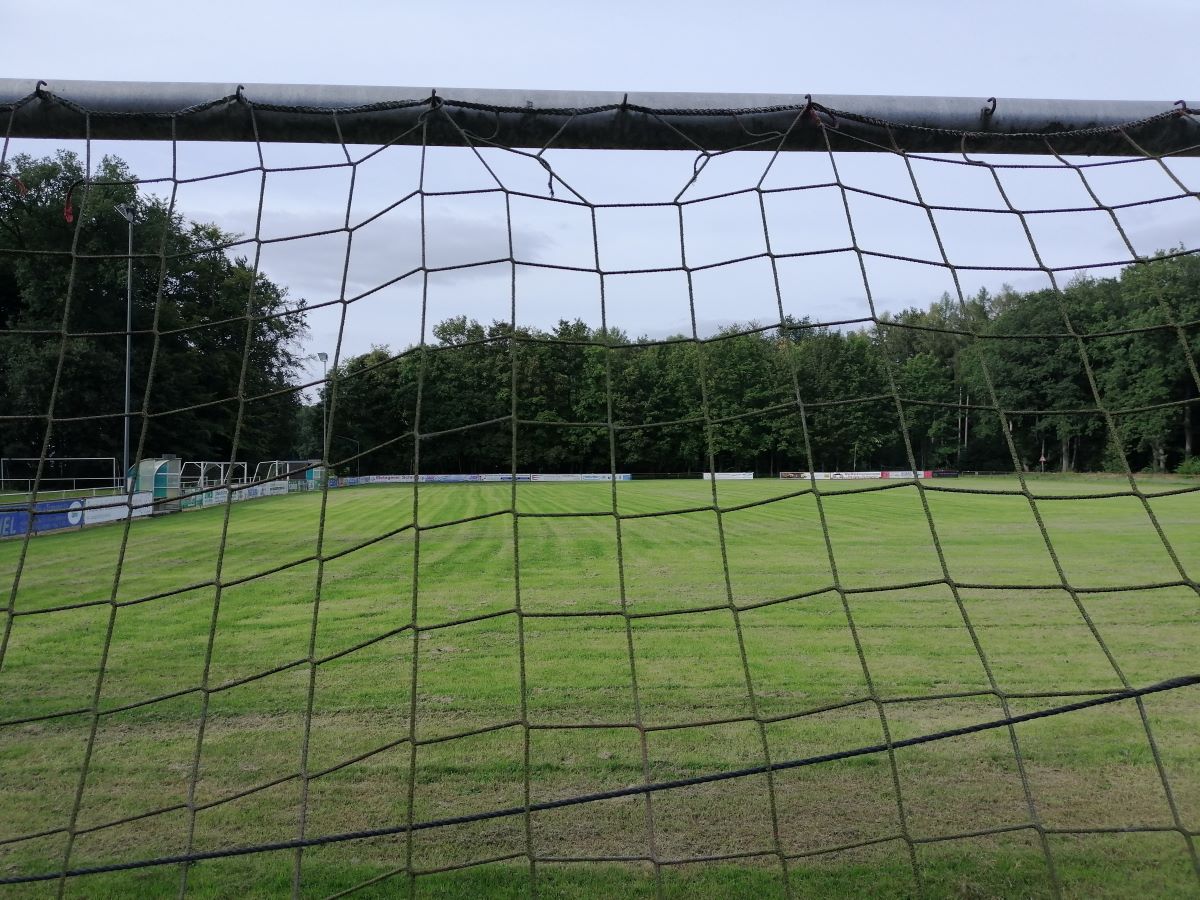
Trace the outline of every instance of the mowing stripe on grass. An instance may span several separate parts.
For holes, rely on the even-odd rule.
[[[765,774],[768,766],[761,765],[728,771],[628,787],[460,816],[317,837],[174,855],[135,861],[0,878],[0,885],[25,883],[225,858],[402,834],[546,811],[602,801],[677,789]],[[775,763],[769,767],[773,771],[799,768],[899,749],[977,733],[1182,688],[1200,685],[1200,673],[1161,681],[1139,689],[1124,690],[1042,710],[890,742]]]

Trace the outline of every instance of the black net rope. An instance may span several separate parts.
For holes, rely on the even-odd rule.
[[[355,378],[405,359],[417,361],[414,415],[386,441],[347,454],[332,449],[334,429],[325,431],[322,461],[346,466],[392,444],[410,444],[417,476],[429,443],[488,426],[508,428],[511,485],[507,507],[447,520],[425,519],[421,481],[412,480],[409,521],[347,544],[326,542],[331,487],[324,485],[312,551],[264,564],[251,574],[227,574],[234,498],[224,505],[211,577],[131,598],[121,586],[134,520],[126,518],[104,596],[59,597],[52,603],[22,606],[22,579],[42,538],[29,533],[15,540],[0,649],[0,697],[13,633],[24,623],[86,610],[105,612],[87,701],[68,708],[16,713],[0,702],[0,740],[37,740],[35,729],[84,720],[84,749],[61,825],[0,837],[0,854],[39,842],[56,848],[57,867],[7,868],[0,884],[56,881],[61,896],[70,878],[177,865],[180,896],[189,892],[196,862],[267,854],[290,854],[292,894],[305,893],[305,850],[389,837],[397,866],[338,892],[337,897],[398,877],[415,893],[420,876],[498,862],[523,863],[534,886],[544,865],[575,861],[647,864],[662,895],[666,866],[747,859],[777,867],[787,895],[793,895],[792,869],[806,859],[891,842],[901,844],[918,892],[924,887],[923,845],[1028,831],[1045,863],[1050,893],[1064,893],[1052,837],[1107,832],[1109,828],[1059,828],[1046,824],[1019,724],[1124,703],[1134,708],[1171,821],[1155,825],[1130,823],[1112,831],[1176,834],[1200,882],[1196,842],[1144,697],[1196,688],[1200,675],[1185,673],[1152,684],[1136,685],[1089,608],[1092,598],[1119,591],[1200,590],[1150,502],[1154,497],[1190,495],[1200,486],[1146,491],[1128,462],[1118,420],[1130,414],[1188,405],[1188,400],[1120,407],[1105,404],[1090,351],[1095,340],[1151,333],[1177,343],[1198,393],[1200,376],[1189,339],[1200,323],[1179,319],[1165,298],[1157,298],[1161,322],[1089,334],[1074,323],[1059,280],[1070,270],[1146,264],[1117,214],[1124,209],[1200,197],[1133,136],[1139,128],[1193,111],[1179,107],[1121,128],[1044,134],[1048,163],[997,163],[971,157],[972,133],[962,133],[962,159],[933,161],[982,169],[993,179],[1000,208],[927,203],[915,162],[934,159],[906,152],[904,136],[912,128],[817,105],[743,110],[656,110],[626,104],[571,110],[513,110],[433,98],[350,109],[285,108],[325,119],[338,134],[343,161],[316,168],[354,172],[369,158],[340,138],[345,116],[378,109],[426,107],[413,130],[422,136],[416,188],[392,205],[415,199],[419,213],[419,264],[389,281],[354,294],[348,273],[359,224],[352,224],[356,187],[351,178],[342,227],[269,239],[262,230],[268,175],[302,167],[271,167],[256,139],[257,165],[223,175],[251,173],[258,178],[257,216],[253,233],[207,250],[248,252],[251,277],[243,315],[186,327],[164,321],[167,285],[176,256],[165,228],[155,249],[133,254],[134,262],[158,272],[152,324],[134,333],[151,341],[149,377],[135,414],[141,425],[135,459],[145,459],[147,426],[155,419],[220,405],[233,406],[232,461],[260,403],[285,391],[258,391],[250,386],[252,336],[266,321],[302,314],[292,309],[262,314],[256,301],[263,251],[273,243],[343,233],[345,246],[337,296],[306,306],[340,315],[331,378],[295,387],[327,389],[329,421],[338,422],[346,324],[357,304],[401,280],[420,284],[420,343],[357,372]],[[923,406],[948,407],[997,418],[1018,485],[1010,490],[915,482],[838,489],[836,497],[914,489],[939,571],[935,578],[861,586],[845,581],[827,511],[833,494],[814,477],[764,500],[728,503],[712,479],[710,502],[650,512],[625,510],[618,501],[619,439],[636,429],[687,425],[701,430],[708,471],[718,472],[718,429],[758,415],[798,415],[809,472],[817,470],[810,421],[816,412],[882,402],[894,407],[909,470],[920,470],[909,418]],[[789,370],[790,394],[783,402],[730,415],[711,403],[705,348],[739,335],[870,324],[881,334],[933,328],[897,322],[878,308],[870,263],[876,259],[938,268],[949,274],[958,306],[967,313],[966,272],[1036,273],[1048,280],[1061,322],[1048,332],[996,335],[944,329],[978,348],[987,397],[949,405],[906,395],[888,353],[882,354],[885,380],[877,394],[831,399],[806,397],[796,370]],[[522,509],[518,481],[520,450],[546,422],[523,417],[519,397],[523,349],[548,340],[519,331],[518,272],[521,267],[582,271],[598,278],[602,334],[613,325],[607,299],[611,279],[634,272],[680,272],[687,284],[690,334],[658,342],[566,341],[601,353],[605,387],[602,418],[554,425],[604,432],[611,488],[604,509],[555,513]],[[755,197],[762,220],[763,253],[715,264],[691,263],[687,207],[710,199],[684,196],[716,155],[699,146],[693,174],[670,202],[607,204],[590,201],[549,160],[554,141],[534,152],[504,147],[458,123],[457,109],[563,117],[560,135],[592,113],[626,109],[679,131],[672,118],[699,115],[730,120],[761,113],[791,113],[787,132],[746,136],[748,145],[772,144],[756,184],[737,193]],[[428,187],[426,130],[435,122],[454,131],[492,185],[453,194],[498,194],[503,200],[508,254],[469,264],[509,266],[509,333],[448,346],[431,343],[431,278],[469,265],[432,266],[427,204],[449,192]],[[1119,688],[1079,687],[1021,692],[1004,688],[963,591],[1062,592],[1110,667]],[[763,710],[744,621],[749,612],[821,596],[836,598],[866,692],[849,700],[770,715]],[[877,687],[877,667],[855,614],[857,598],[920,587],[947,590],[986,680],[986,689],[892,696]],[[992,730],[1003,735],[1020,785],[1024,822],[924,835],[915,830],[896,751]],[[548,724],[531,711],[526,631],[539,621],[574,617],[620,619],[632,714],[619,722]],[[198,713],[183,796],[176,802],[97,822],[81,819],[106,719],[182,699],[197,701]],[[646,663],[636,647],[638,623],[694,613],[729,616],[746,714],[655,724],[639,675]],[[420,687],[431,633],[473,625],[500,626],[511,621],[515,629],[519,692],[516,717],[435,737],[422,735]],[[214,704],[235,689],[291,671],[304,677],[296,768],[235,792],[205,799],[200,792]],[[884,759],[897,828],[884,836],[798,853],[784,841],[778,773],[861,757]],[[317,766],[311,753],[319,680],[325,667],[392,639],[408,642],[405,734]],[[212,595],[199,678],[130,703],[106,705],[104,692],[115,632],[125,609],[170,602],[201,590]],[[929,497],[955,495],[1008,496],[1026,503],[1057,577],[1045,583],[1005,585],[956,579]],[[1115,586],[1070,579],[1045,521],[1046,505],[1116,498],[1136,501],[1175,571],[1171,579]],[[797,498],[813,499],[829,576],[820,587],[754,602],[738,599],[725,520],[732,514]],[[611,609],[558,612],[527,608],[521,559],[538,523],[565,516],[610,519],[617,572],[617,604]],[[639,520],[711,513],[723,596],[711,604],[664,610],[638,609],[628,582],[627,530]],[[423,623],[422,543],[439,530],[506,518],[512,531],[511,603],[492,611]],[[292,570],[312,572],[311,609],[303,654],[233,679],[215,678],[213,665],[223,628],[222,606],[229,591]],[[129,257],[80,250],[89,201],[107,183],[86,177],[67,199],[74,227],[71,249],[59,252],[0,245],[4,257],[56,256],[70,266],[58,328],[5,328],[0,338],[57,341],[48,406],[38,417],[6,416],[0,422],[33,419],[44,428],[28,508],[30,514],[60,427],[76,423],[115,424],[124,413],[101,411],[67,417],[56,414],[69,347],[74,338],[124,336],[125,331],[78,331],[73,317],[87,296],[86,266]],[[410,538],[412,580],[406,595],[407,620],[330,652],[319,641],[331,566],[398,536]],[[420,800],[422,749],[511,730],[521,734],[520,803],[471,813],[430,816]],[[1046,264],[1029,219],[1069,209],[1022,209],[1005,189],[1007,169],[1054,166],[1072,173],[1118,235],[1127,256],[1059,267]],[[1042,412],[1100,420],[1128,488],[1086,493],[1042,492],[1026,475],[1008,418]],[[761,778],[769,843],[753,850],[676,856],[664,849],[664,799],[689,787]],[[541,733],[588,727],[630,728],[637,736],[638,782],[539,801],[532,740]],[[612,362],[622,352],[661,343],[696,347],[700,409],[682,420],[629,423],[618,414]],[[1066,343],[1077,356],[1090,393],[1085,406],[1049,411],[1005,408],[989,363],[988,346],[1029,336]],[[493,346],[508,352],[508,411],[494,418],[452,428],[423,429],[423,397],[439,356]],[[163,343],[217,327],[240,329],[243,348],[235,392],[214,400],[155,409],[155,376]],[[393,751],[403,753],[404,804],[398,819],[364,829],[323,832],[311,824],[312,793],[355,766]],[[537,813],[636,797],[645,835],[644,853],[551,855],[540,848]],[[693,280],[708,268],[762,259],[770,265],[778,321],[732,334],[704,336]],[[784,261],[833,252],[856,259],[868,315],[814,323],[792,321],[786,314],[779,267]],[[1136,160],[1159,166],[1179,192],[1167,197],[1105,205],[1091,181],[1094,166],[1059,155],[1055,139],[1101,131],[1126,137]],[[602,266],[598,212],[613,207],[672,209],[681,264],[657,269],[613,269]],[[561,266],[518,258],[512,202],[531,198],[581,208],[589,215],[592,256],[589,265]],[[656,778],[652,737],[691,728],[735,724],[751,726],[757,755],[740,766],[678,778]],[[837,190],[850,243],[827,251],[779,251],[768,223],[768,198],[822,188]],[[197,837],[202,815],[282,787],[295,791],[295,837],[205,848]],[[957,265],[946,246],[937,213],[1006,214],[1021,224],[1034,265]],[[821,754],[779,759],[769,736],[770,726],[858,706],[871,710],[883,740]],[[851,199],[859,195],[922,210],[938,249],[938,258],[924,259],[862,246]],[[863,140],[838,128],[839,120],[864,122],[887,132],[892,144],[871,147],[903,164],[915,199],[858,188],[840,173],[838,151]],[[520,850],[423,866],[417,835],[502,818],[521,820]],[[136,852],[101,864],[77,863],[78,839],[132,825],[150,830],[169,820],[184,822],[182,852],[157,855]],[[891,712],[903,703],[972,698],[993,702],[999,716],[898,739]],[[832,179],[777,188],[766,186],[792,129],[820,129]],[[545,171],[549,197],[509,187],[484,151],[506,152]],[[8,173],[13,116],[33,98],[65,104],[91,120],[101,115],[41,89],[8,108],[0,171]],[[161,117],[171,123],[227,103],[266,110],[239,92]],[[169,212],[176,212],[179,190],[199,180],[180,176],[174,139],[171,177],[143,183],[167,187]],[[1013,705],[1025,700],[1067,701],[1022,714]],[[84,137],[86,173],[95,170],[90,126]],[[1198,252],[1180,247],[1162,258]]]

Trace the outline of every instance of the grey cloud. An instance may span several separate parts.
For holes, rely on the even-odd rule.
[[[335,230],[342,226],[336,213],[325,211],[274,211],[270,215],[270,228],[264,227],[261,269],[296,296],[318,303],[339,297],[348,248],[347,233]],[[420,223],[415,211],[402,210],[356,229],[349,247],[346,295],[352,297],[367,293],[421,266]],[[479,217],[455,217],[434,213],[426,216],[427,262],[433,268],[462,266],[437,273],[440,284],[464,284],[498,277],[497,267],[471,265],[507,256],[507,237],[502,224]],[[514,224],[514,241],[537,262],[543,260],[554,245],[554,238],[543,230]],[[218,222],[224,229],[246,235],[254,234],[254,214],[249,210],[225,215],[197,214],[194,219]],[[245,244],[232,252],[253,255],[253,244]]]

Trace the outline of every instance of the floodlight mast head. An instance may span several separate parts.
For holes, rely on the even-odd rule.
[[[128,223],[132,224],[135,217],[135,210],[130,204],[119,204],[114,207],[115,211],[125,219]]]
[[[323,351],[316,353],[318,360],[324,364],[328,361],[328,354]]]

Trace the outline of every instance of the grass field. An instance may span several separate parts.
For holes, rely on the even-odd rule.
[[[1128,487],[1119,480],[1044,478],[1030,483],[1070,592],[1066,592],[1026,498],[953,489],[1015,490],[1015,479],[943,481],[924,494],[956,592],[947,584],[917,487],[831,484],[820,505],[791,481],[718,482],[719,517],[706,482],[636,482],[617,485],[620,543],[609,484],[519,484],[515,496],[510,485],[421,485],[416,532],[411,485],[330,491],[320,545],[321,495],[287,495],[233,506],[211,509],[132,524],[122,558],[123,525],[0,543],[3,602],[20,566],[0,684],[0,877],[62,869],[72,818],[71,867],[382,827],[525,804],[582,794],[805,757],[884,742],[883,727],[896,740],[1071,702],[1078,694],[1139,686],[1200,670],[1200,600],[1182,578],[1138,498],[1096,496]],[[426,831],[195,863],[185,872],[188,896],[271,896],[291,892],[296,871],[302,896],[326,896],[381,877],[354,896],[785,896],[1051,896],[1196,896],[1200,882],[1186,835],[1200,830],[1200,690],[1186,688],[1145,697],[1145,722],[1131,701],[898,750],[706,785]],[[1200,493],[1169,493],[1196,483],[1155,480],[1143,485],[1166,539],[1189,576],[1200,572]],[[177,864],[65,880],[68,897],[146,896],[179,892],[184,868]],[[54,895],[57,881],[0,888],[13,897]]]

